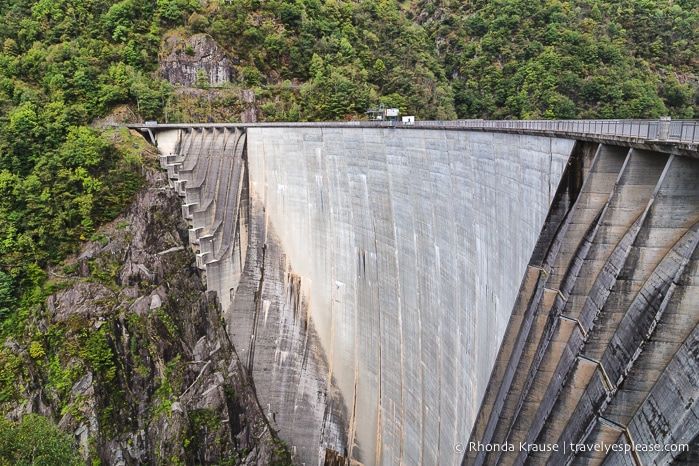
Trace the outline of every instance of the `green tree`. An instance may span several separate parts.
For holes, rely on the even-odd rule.
[[[210,86],[210,80],[208,75],[204,69],[200,67],[197,71],[196,81],[195,82],[195,86],[202,89],[208,89]]]
[[[314,53],[311,60],[309,69],[312,79],[320,79],[324,72],[324,63],[322,58],[318,54]]]
[[[4,40],[3,49],[3,51],[6,55],[11,56],[16,56],[19,52],[17,43],[13,38],[9,37]]]
[[[11,423],[0,417],[0,466],[54,466],[58,464],[69,466],[76,466],[84,464],[76,446],[69,435],[59,430],[57,426],[46,418],[35,414],[29,414],[24,416],[20,423]]]
[[[130,95],[136,100],[138,112],[146,119],[156,119],[161,114],[166,102],[167,98],[171,91],[169,83],[162,81],[151,81],[140,75],[134,77],[130,90]]]
[[[16,303],[14,283],[12,277],[1,271],[0,272],[0,321],[4,319],[12,310]]]
[[[205,16],[195,12],[189,16],[187,23],[190,29],[194,33],[202,33],[206,31],[209,26],[209,20]]]
[[[79,166],[88,167],[94,167],[100,163],[109,147],[108,141],[96,134],[94,130],[84,127],[73,126],[69,128],[65,143],[62,146],[59,153],[64,166],[74,168]]]
[[[389,108],[398,108],[401,114],[406,114],[407,110],[407,103],[405,98],[397,93],[393,93],[380,98],[380,102],[384,107]]]

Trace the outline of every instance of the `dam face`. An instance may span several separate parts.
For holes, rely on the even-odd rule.
[[[298,464],[341,464],[344,458],[356,464],[459,464],[464,453],[453,446],[467,443],[527,267],[565,171],[571,179],[570,154],[590,152],[584,143],[551,137],[438,129],[249,127],[245,130],[224,128],[173,129],[158,132],[158,144],[170,176],[185,199],[183,213],[191,222],[190,238],[198,253],[198,265],[205,270],[209,288],[218,292],[230,335],[241,361],[251,373],[261,405],[272,426],[290,446]]]
[[[279,365],[278,375],[270,374],[269,384],[274,386],[284,381],[283,371],[301,372],[299,386],[315,380],[319,388],[337,392],[335,412],[309,398],[286,403],[287,393],[280,393],[276,401],[279,422],[292,428],[305,408],[319,421],[328,416],[340,438],[326,440],[328,447],[366,464],[454,464],[460,455],[452,446],[466,437],[476,413],[525,268],[573,145],[571,141],[516,135],[438,131],[399,131],[388,129],[248,129],[248,159],[251,201],[263,208],[268,228],[276,233],[279,251],[286,258],[286,274],[297,276],[311,329],[309,345],[324,356],[317,375],[304,370],[299,351],[282,362],[271,358],[274,347],[266,349],[269,363]],[[308,451],[308,462],[316,461],[318,452]]]
[[[239,359],[252,376],[259,401],[272,428],[289,444],[297,464],[353,465],[438,464],[575,464],[594,465],[693,464],[699,463],[699,159],[699,125],[694,121],[604,121],[538,122],[421,122],[422,128],[362,127],[361,123],[246,126],[221,125],[145,128],[162,152],[162,164],[184,201],[181,213],[191,222],[190,239],[210,290],[216,291]],[[507,449],[474,448],[470,445],[511,446]]]

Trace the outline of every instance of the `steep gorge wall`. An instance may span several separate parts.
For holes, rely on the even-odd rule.
[[[209,284],[222,296],[229,333],[241,360],[252,374],[260,403],[271,422],[278,427],[300,463],[315,464],[338,455],[368,464],[455,464],[462,458],[453,445],[467,440],[497,354],[521,280],[574,144],[571,140],[519,135],[458,131],[376,128],[290,128],[252,127],[246,129],[247,153],[228,151],[232,158],[247,159],[246,165],[229,162],[250,174],[232,177],[208,168],[197,193],[210,191],[231,179],[248,179],[227,192],[235,192],[240,200],[223,221],[234,223],[230,250],[221,259],[238,265],[204,264]],[[162,152],[180,154],[166,159],[174,179],[185,165],[196,172],[204,159],[209,167],[215,140],[227,147],[220,129],[164,132],[158,136]],[[202,199],[185,207],[193,220],[206,201]],[[192,182],[177,184],[187,201]]]
[[[11,338],[4,344],[23,368],[14,380],[19,395],[8,417],[14,420],[34,412],[57,420],[63,430],[72,433],[80,445],[87,464],[130,466],[145,464],[282,464],[289,455],[270,428],[220,319],[220,309],[214,291],[206,291],[188,248],[187,225],[180,215],[180,199],[172,192],[163,174],[147,166],[145,185],[125,212],[109,224],[103,225],[92,240],[84,244],[78,256],[67,259],[68,266],[51,270],[56,293],[48,297],[45,309],[34,317],[41,338],[50,339],[52,346],[39,356]],[[13,464],[5,449],[0,452],[0,464]],[[54,382],[62,370],[61,385]],[[44,457],[43,464],[58,464]]]

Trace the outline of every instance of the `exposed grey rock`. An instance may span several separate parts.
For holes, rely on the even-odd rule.
[[[150,309],[150,300],[146,299],[146,297],[141,296],[135,300],[133,304],[128,308],[130,312],[140,315],[145,315],[149,313]]]
[[[206,336],[202,336],[199,340],[193,350],[194,362],[201,362],[209,358],[206,349],[207,345],[207,341]]]
[[[162,301],[160,297],[156,294],[151,295],[150,310],[159,309],[162,305]]]
[[[48,298],[48,307],[53,313],[53,321],[56,322],[65,320],[70,316],[76,314],[86,318],[93,318],[105,315],[111,310],[111,306],[116,303],[116,298],[115,293],[100,283],[90,282],[79,282],[63,291]]]
[[[163,45],[160,54],[160,75],[173,84],[192,88],[197,82],[198,73],[205,72],[210,86],[216,86],[235,80],[236,73],[232,65],[231,58],[216,43],[208,34],[198,34],[185,38],[178,34],[172,34],[164,39]]]
[[[176,246],[178,247],[173,247],[163,251],[156,253],[161,256],[172,252],[175,252],[180,251],[184,249],[184,246]]]
[[[135,287],[129,287],[122,289],[119,294],[119,298],[122,299],[135,299],[139,297],[140,295],[139,290]]]
[[[241,93],[241,99],[245,104],[245,108],[244,112],[240,115],[241,122],[246,123],[257,123],[257,107],[254,105],[255,101],[255,95],[253,90],[242,90]]]
[[[8,339],[4,344],[4,346],[10,349],[14,354],[18,354],[23,351],[27,347],[21,345],[10,339]]]
[[[57,420],[62,429],[73,434],[87,459],[113,465],[168,464],[175,458],[185,464],[216,464],[229,461],[245,464],[269,464],[279,459],[283,447],[275,437],[259,407],[254,391],[221,322],[220,308],[214,293],[206,291],[190,248],[185,246],[188,239],[187,225],[180,217],[180,199],[158,172],[147,171],[147,183],[124,214],[99,232],[110,239],[106,244],[99,241],[88,243],[76,260],[78,266],[67,287],[48,298],[46,305],[47,318],[35,321],[37,328],[45,320],[62,334],[68,348],[55,348],[61,359],[62,369],[76,371],[77,377],[66,389],[47,384],[43,374],[28,354],[21,355],[27,362],[28,379],[23,396],[27,401],[7,410],[11,419],[19,419],[26,413],[37,413]],[[21,353],[21,346],[10,340],[3,343],[15,353]]]
[[[82,379],[75,383],[71,391],[73,395],[82,394],[92,385],[93,375],[91,371],[88,371],[86,375]]]
[[[241,93],[241,100],[246,103],[254,103],[255,101],[255,97],[254,90],[249,89],[247,90],[242,90]]]

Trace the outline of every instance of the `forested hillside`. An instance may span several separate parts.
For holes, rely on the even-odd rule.
[[[129,136],[97,124],[105,117],[122,121],[162,120],[173,122],[239,118],[250,106],[259,121],[306,121],[365,118],[366,108],[382,103],[422,119],[486,118],[656,118],[663,115],[692,119],[699,110],[699,1],[695,0],[369,0],[356,1],[324,0],[0,0],[0,333],[5,344],[0,351],[0,412],[16,414],[27,400],[27,390],[47,390],[57,419],[76,406],[68,402],[70,388],[90,369],[113,383],[123,375],[117,365],[115,337],[102,330],[91,336],[69,323],[47,328],[38,317],[47,313],[47,297],[81,279],[111,283],[118,272],[113,264],[76,272],[75,253],[81,243],[107,241],[99,227],[124,211],[144,183],[143,145]],[[165,36],[185,41],[198,33],[212,38],[232,62],[231,81],[214,83],[201,69],[192,88],[174,85],[157,74]],[[193,58],[197,52],[188,45],[175,52]],[[67,342],[66,332],[73,339],[64,353],[55,349]],[[103,414],[109,423],[119,419],[119,412]],[[254,99],[244,100],[243,90]]]
[[[556,0],[496,0],[395,2],[391,0],[366,0],[359,2],[304,0],[273,2],[237,0],[214,5],[188,19],[190,27],[209,34],[242,59],[241,78],[248,86],[277,85],[283,80],[300,84],[299,92],[280,91],[282,104],[264,108],[267,116],[278,119],[330,119],[361,115],[367,106],[381,101],[422,118],[654,118],[665,114],[678,118],[692,118],[697,107],[697,73],[699,69],[699,3],[695,1],[643,0],[586,0],[563,2]]]
[[[447,73],[452,79],[457,112],[461,118],[653,118],[663,114],[677,118],[693,118],[698,107],[697,76],[699,69],[699,3],[695,0],[584,0],[563,2],[556,0],[483,0],[460,2],[437,1],[431,4],[423,0],[420,5],[425,14],[420,19],[432,32]]]
[[[88,2],[56,1],[3,1],[0,37],[4,45],[0,63],[5,108],[32,112],[32,104],[42,113],[44,103],[53,102],[54,120],[66,113],[63,126],[85,122],[98,115],[108,113],[115,103],[130,103],[137,114],[148,119],[188,120],[202,112],[190,112],[177,101],[182,96],[166,82],[154,78],[163,35],[173,33],[182,37],[203,33],[211,36],[235,60],[234,79],[222,86],[225,96],[217,104],[236,105],[234,96],[241,89],[255,89],[262,120],[322,120],[361,117],[367,107],[383,102],[425,119],[474,118],[653,118],[663,115],[691,119],[697,107],[699,7],[695,0],[582,0],[564,3],[558,0],[517,0],[421,1],[367,0],[359,2],[308,0],[280,1],[242,0],[218,1],[180,0],[122,1],[96,0]],[[207,87],[205,78],[198,87]]]
[[[156,24],[150,19],[129,22],[132,31],[127,42],[113,37],[106,30],[118,7],[110,7],[110,2],[59,2],[5,1],[0,3],[0,41],[4,45],[0,57],[0,264],[0,311],[6,323],[17,317],[13,311],[19,304],[25,314],[34,305],[42,302],[41,287],[45,281],[44,266],[62,260],[79,242],[90,238],[98,224],[119,214],[140,186],[139,161],[132,153],[115,148],[104,135],[86,126],[94,118],[109,113],[114,104],[131,101],[144,117],[153,117],[160,113],[168,89],[159,87],[160,82],[151,80],[148,73],[156,69],[159,40]],[[149,13],[130,8],[130,13],[147,18]]]

